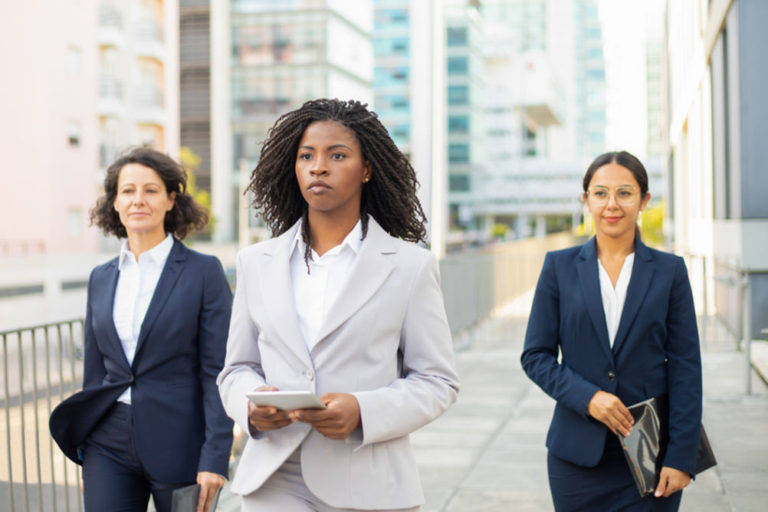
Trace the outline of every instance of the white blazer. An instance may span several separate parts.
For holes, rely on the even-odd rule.
[[[309,353],[298,326],[289,267],[289,249],[297,224],[279,237],[242,249],[237,257],[237,282],[224,367],[217,380],[225,410],[245,432],[249,432],[246,393],[266,384],[284,390],[311,390],[319,396],[331,392],[353,393],[359,402],[362,424],[345,440],[331,440],[302,422],[249,438],[232,483],[233,492],[245,495],[252,493],[301,445],[301,470],[307,486],[317,497],[335,508],[392,509],[418,506],[424,502],[417,466],[409,442],[409,434],[439,416],[456,400],[459,384],[453,361],[452,342],[439,283],[439,272],[436,256],[419,246],[391,237],[370,217],[366,236],[347,281],[322,324],[319,341]]]

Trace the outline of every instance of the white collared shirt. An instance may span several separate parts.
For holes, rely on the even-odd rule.
[[[320,256],[312,249],[312,258],[309,262],[309,273],[304,257],[306,246],[301,236],[302,223],[300,222],[290,248],[290,264],[293,294],[301,332],[308,350],[310,352],[317,342],[321,327],[330,307],[334,303],[347,280],[362,244],[362,224],[359,220],[341,243]]]
[[[113,309],[113,318],[116,330],[128,363],[132,364],[134,358],[141,327],[159,279],[173,245],[173,238],[169,233],[164,240],[148,251],[141,254],[137,262],[133,253],[129,250],[128,241],[124,241],[118,261],[119,276],[116,288]],[[131,400],[130,386],[118,397],[118,401],[130,404]]]
[[[625,259],[614,289],[610,277],[598,258],[598,264],[600,285],[603,305],[609,337],[610,346],[613,347],[621,318],[622,313],[626,298],[628,287],[630,281],[635,254],[631,252]]]

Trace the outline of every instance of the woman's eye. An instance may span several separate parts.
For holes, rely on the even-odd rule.
[[[619,197],[625,197],[623,198],[631,197],[632,193],[632,191],[628,190],[619,190],[618,193]]]
[[[597,198],[604,198],[607,196],[607,192],[603,190],[596,190],[592,192],[592,195]]]
[[[340,160],[344,159],[346,155],[345,155],[342,153],[335,153],[332,155],[332,159],[335,160]]]
[[[298,158],[302,160],[309,160],[311,157],[311,155],[307,153],[303,153],[305,154],[300,154]]]

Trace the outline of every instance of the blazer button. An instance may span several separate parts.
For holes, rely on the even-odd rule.
[[[607,375],[609,380],[612,381],[614,381],[615,380],[617,375],[616,374],[612,369],[611,371],[609,371]]]
[[[309,370],[305,370],[303,373],[306,378],[311,381],[314,379],[314,375],[313,371]]]

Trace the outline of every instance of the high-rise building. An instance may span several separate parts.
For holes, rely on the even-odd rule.
[[[579,150],[578,114],[590,110],[577,86],[587,53],[576,38],[579,21],[575,2],[555,2],[551,0],[486,0],[481,5],[486,31],[485,55],[486,71],[485,108],[487,160],[479,177],[474,212],[481,220],[482,235],[487,237],[495,224],[504,225],[509,237],[522,237],[565,229],[579,223],[582,210],[579,198],[586,157]],[[602,55],[593,53],[591,65],[595,66]],[[593,94],[599,96],[605,92],[599,87]]]
[[[446,124],[445,117],[445,44],[443,5],[442,0],[374,0],[373,48],[374,52],[374,108],[400,150],[410,159],[420,184],[418,194],[428,219],[427,227],[430,247],[436,254],[441,255],[445,247],[447,207],[446,203],[447,183],[445,177],[446,146],[445,141]]]
[[[267,131],[281,114],[299,107],[307,100],[323,97],[358,100],[372,104],[373,54],[371,46],[372,6],[371,1],[342,2],[335,0],[296,0],[277,2],[270,0],[232,0],[228,5],[224,2],[212,4],[211,18],[213,55],[212,70],[212,131],[215,143],[212,149],[215,174],[213,178],[213,209],[218,220],[216,236],[221,242],[235,239],[237,219],[242,218],[240,184],[242,177],[239,168],[251,170],[255,165]]]
[[[446,46],[445,50],[447,141],[449,228],[474,231],[477,227],[473,208],[476,202],[475,190],[477,177],[481,174],[485,162],[484,131],[484,93],[483,20],[480,15],[478,2],[470,0],[449,0],[444,7],[445,33]]]
[[[591,160],[605,151],[606,101],[606,80],[602,33],[596,0],[574,0],[574,27],[575,75],[574,79],[576,102],[575,120],[576,148],[577,156],[582,159]]]
[[[669,134],[668,213],[675,252],[688,257],[696,303],[703,313],[715,313],[737,337],[757,338],[768,325],[768,184],[764,165],[768,159],[768,146],[765,142],[765,120],[768,116],[768,98],[764,92],[768,78],[768,62],[763,55],[768,43],[765,21],[768,17],[768,3],[760,0],[713,0],[707,3],[689,2],[668,2],[666,39],[669,83]]]
[[[179,0],[179,18],[180,66],[179,74],[180,100],[180,145],[188,148],[201,159],[195,173],[195,178],[198,189],[210,191],[211,169],[211,95],[210,86],[211,82],[210,57],[211,50],[210,31],[210,0]]]
[[[0,21],[0,61],[4,63],[3,96],[0,100],[0,111],[4,120],[0,137],[4,141],[5,171],[0,174],[0,187],[10,192],[0,208],[0,253],[82,251],[95,250],[99,244],[97,230],[88,227],[88,212],[95,202],[105,169],[119,151],[130,145],[149,145],[178,156],[178,4],[176,0],[107,0],[67,3],[33,0],[5,4]]]

